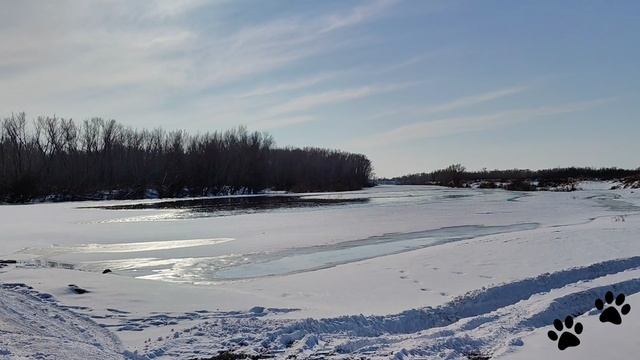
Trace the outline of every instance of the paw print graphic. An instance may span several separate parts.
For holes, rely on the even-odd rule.
[[[572,316],[566,316],[564,323],[559,319],[554,320],[553,324],[558,333],[552,330],[548,332],[548,337],[553,341],[558,341],[558,350],[565,350],[566,348],[578,346],[581,343],[577,335],[581,334],[583,330],[583,325],[577,321],[574,328],[574,322]],[[571,332],[572,327],[575,334]],[[562,330],[567,329],[564,331]],[[560,334],[558,337],[559,332]]]
[[[613,304],[614,300],[614,294],[609,290],[605,295],[605,302],[601,299],[596,299],[595,304],[597,309],[602,311],[599,318],[602,323],[608,322],[613,324],[620,325],[622,322],[622,316],[626,315],[630,312],[631,308],[630,304],[625,304],[625,295],[621,293],[615,298],[615,304]]]

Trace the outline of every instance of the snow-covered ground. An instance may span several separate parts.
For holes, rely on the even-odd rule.
[[[85,207],[124,202],[76,203],[0,206],[0,259],[16,259],[21,262],[0,269],[0,358],[54,358],[206,358],[225,350],[287,358],[414,358],[479,359],[484,358],[527,359],[547,357],[555,359],[616,358],[634,358],[640,351],[639,333],[640,279],[640,191],[609,190],[611,183],[586,183],[576,192],[517,193],[500,190],[450,189],[426,186],[382,186],[357,192],[307,195],[324,198],[368,198],[369,202],[335,206],[287,209],[222,216],[192,215],[187,210],[104,210]],[[625,294],[632,309],[621,325],[599,322],[594,302],[608,291]],[[584,325],[580,345],[561,351],[547,336],[554,319],[572,315]],[[71,291],[70,283],[90,291],[82,295]],[[113,273],[101,274],[108,267]]]

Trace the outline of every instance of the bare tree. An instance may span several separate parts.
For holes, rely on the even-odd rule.
[[[226,131],[191,135],[181,130],[166,132],[159,128],[151,130],[136,130],[123,126],[115,121],[98,118],[83,121],[78,127],[71,119],[41,116],[32,121],[33,127],[29,131],[24,112],[2,120],[0,132],[0,201],[20,202],[43,196],[53,196],[59,199],[80,199],[89,197],[132,198],[144,196],[147,190],[153,189],[163,196],[205,195],[234,192],[255,193],[268,188],[297,191],[342,190],[358,189],[370,184],[371,165],[366,156],[316,148],[295,149],[291,148],[277,149],[269,133],[250,132],[243,126]]]

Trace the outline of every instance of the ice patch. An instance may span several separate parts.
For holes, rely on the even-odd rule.
[[[223,243],[235,240],[231,238],[211,238],[209,239],[195,239],[179,240],[157,241],[129,243],[105,244],[84,244],[66,247],[64,246],[53,246],[49,248],[39,249],[24,249],[19,253],[39,255],[48,255],[64,253],[120,253],[139,252],[165,250],[195,247],[202,246],[209,246]]]

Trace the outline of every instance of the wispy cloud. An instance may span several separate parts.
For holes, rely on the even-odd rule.
[[[261,96],[267,96],[279,93],[305,89],[337,78],[341,76],[347,76],[352,75],[361,76],[365,75],[369,78],[378,74],[393,72],[425,61],[433,56],[433,54],[420,54],[394,64],[384,66],[351,68],[338,71],[333,71],[322,73],[278,83],[271,84],[267,86],[260,86],[236,95],[240,98],[247,98]]]
[[[339,90],[335,90],[308,95],[302,96],[273,107],[267,111],[271,116],[275,115],[305,111],[322,105],[335,104],[367,97],[379,94],[392,92],[404,89],[416,83],[399,83],[397,84],[380,84]]]
[[[387,73],[391,73],[412,66],[422,63],[437,56],[438,52],[434,52],[426,53],[413,56],[406,59],[397,63],[385,66],[378,66],[374,68],[367,69],[366,67],[364,68],[365,72],[375,72],[376,74]]]
[[[512,86],[514,87],[503,88],[469,96],[463,97],[439,104],[424,106],[411,106],[398,108],[378,113],[369,117],[369,120],[392,117],[405,116],[417,116],[433,114],[453,111],[480,104],[493,101],[505,97],[518,94],[530,88],[527,86]]]
[[[182,15],[203,6],[208,2],[205,0],[182,0],[178,1],[174,0],[154,0],[150,1],[150,10],[143,15],[147,17],[164,19]],[[224,1],[217,1],[217,3],[221,3]]]
[[[319,117],[312,115],[312,109],[327,105],[343,103],[355,100],[362,99],[372,96],[401,90],[410,87],[416,83],[398,83],[396,84],[377,84],[352,88],[326,91],[298,97],[279,104],[263,107],[254,108],[251,115],[244,112],[242,102],[239,104],[232,105],[236,112],[232,117],[251,120],[246,122],[250,127],[264,130],[291,126],[316,121]],[[251,99],[243,97],[238,99],[244,102]],[[287,88],[293,86],[292,84],[287,84]]]
[[[391,6],[398,2],[398,0],[375,0],[367,3],[365,5],[356,7],[346,14],[342,15],[333,15],[326,18],[325,23],[320,32],[327,32],[354,25],[367,21],[378,16]]]
[[[419,113],[426,114],[443,112],[447,112],[495,100],[520,93],[528,89],[528,86],[515,86],[517,87],[512,87],[488,92],[460,98],[443,104],[423,108],[416,111]]]
[[[326,81],[336,77],[338,73],[336,72],[332,72],[330,73],[320,74],[286,82],[274,84],[269,86],[265,86],[259,87],[241,94],[237,97],[244,98],[259,96],[273,95],[277,93],[303,89],[307,88]]]
[[[399,127],[389,131],[353,140],[348,145],[355,148],[368,148],[421,139],[433,138],[469,132],[486,130],[497,127],[510,125],[548,116],[583,111],[602,104],[610,102],[612,98],[605,98],[582,102],[570,103],[554,106],[545,106],[541,107],[509,110],[484,115],[443,118],[435,120],[415,123]]]
[[[272,16],[262,23],[229,24],[213,8],[222,4],[231,7],[236,6],[235,2],[190,0],[185,1],[157,0],[146,2],[132,2],[120,0],[90,4],[63,0],[54,4],[43,5],[26,2],[8,3],[0,14],[0,73],[3,77],[3,85],[0,91],[0,107],[11,110],[25,110],[31,112],[62,111],[87,117],[94,114],[108,114],[126,121],[141,112],[151,111],[153,104],[160,108],[180,96],[182,110],[192,102],[197,102],[203,93],[243,81],[253,76],[262,76],[312,56],[335,51],[358,39],[351,37],[340,38],[340,32],[380,16],[394,2],[384,0],[363,3],[359,6],[313,15]],[[256,89],[243,94],[249,97],[299,89],[327,80],[331,74],[322,74],[283,84]],[[196,10],[206,14],[216,26],[208,27],[188,20]],[[87,97],[100,93],[100,101],[92,102]],[[222,98],[234,95],[216,90]],[[78,111],[92,108],[87,115]],[[51,18],[56,18],[56,26],[51,26]],[[78,103],[76,96],[81,96],[83,101]]]
[[[345,15],[334,14],[312,18],[301,17],[281,18],[264,23],[243,28],[215,46],[211,47],[206,56],[214,60],[205,75],[209,84],[222,84],[252,75],[272,71],[309,57],[334,50],[342,44],[348,44],[356,39],[340,39],[335,36],[341,30],[361,24],[382,15],[384,11],[397,1],[391,0],[378,0],[365,3],[352,9]]]
[[[308,115],[303,115],[301,116],[283,117],[267,119],[251,123],[248,124],[253,128],[261,130],[268,130],[296,125],[309,122],[316,120],[315,117]]]

